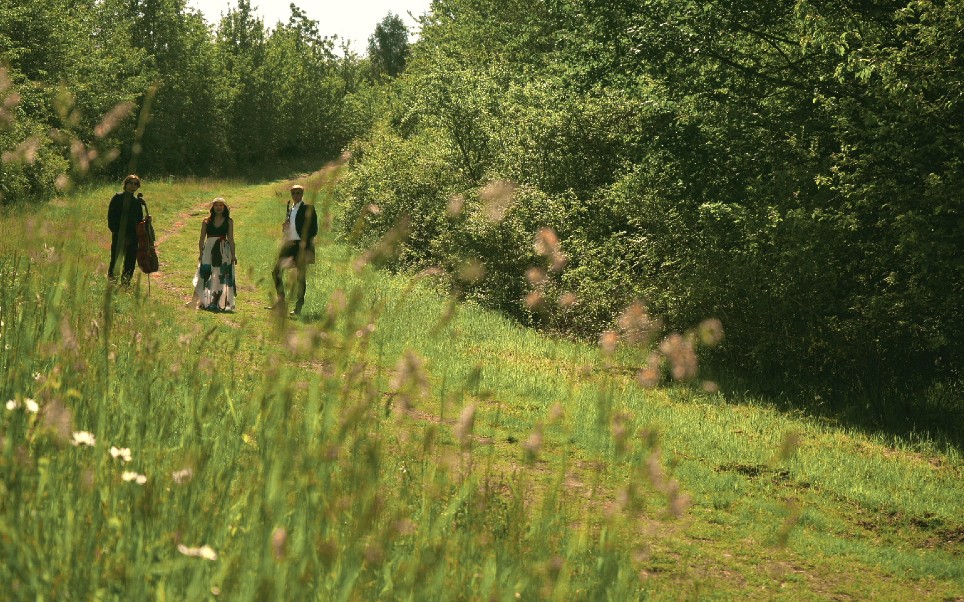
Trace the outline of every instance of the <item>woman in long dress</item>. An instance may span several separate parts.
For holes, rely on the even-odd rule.
[[[196,302],[197,308],[213,311],[234,311],[236,298],[235,277],[235,266],[237,262],[235,250],[233,220],[224,198],[218,197],[213,200],[209,216],[202,221],[199,243],[199,265],[193,281],[195,288],[192,302]]]

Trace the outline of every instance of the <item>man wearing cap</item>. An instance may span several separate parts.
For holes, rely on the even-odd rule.
[[[272,274],[278,298],[277,302],[272,308],[284,307],[286,303],[284,286],[281,274],[285,268],[295,268],[297,280],[295,291],[296,302],[290,313],[294,315],[300,315],[305,300],[307,264],[314,263],[314,239],[318,231],[317,217],[313,206],[303,203],[304,189],[302,185],[295,184],[290,188],[291,202],[283,228],[284,241]]]

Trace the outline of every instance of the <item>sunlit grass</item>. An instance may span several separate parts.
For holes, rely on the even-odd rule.
[[[964,590],[961,531],[964,513],[964,465],[958,451],[894,443],[754,403],[735,404],[684,385],[652,390],[641,388],[634,376],[647,351],[626,349],[607,356],[594,346],[536,334],[471,304],[454,304],[432,283],[362,267],[328,229],[322,233],[302,321],[279,324],[263,307],[272,294],[269,280],[288,184],[190,181],[144,182],[160,240],[161,272],[149,282],[141,273],[130,290],[106,285],[106,204],[111,188],[99,188],[0,219],[0,363],[4,376],[0,410],[0,544],[5,560],[1,575],[12,597],[286,599],[602,599],[748,597],[955,598]],[[217,316],[184,308],[195,266],[197,232],[211,197],[225,196],[236,221],[240,277],[237,313]],[[304,178],[317,205],[325,206],[323,177]]]

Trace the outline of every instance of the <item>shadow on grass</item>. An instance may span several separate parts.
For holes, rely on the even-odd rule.
[[[872,398],[865,395],[842,395],[831,400],[817,394],[800,391],[779,393],[740,379],[720,378],[721,391],[728,402],[748,404],[766,404],[782,412],[802,414],[827,423],[855,429],[867,435],[883,435],[892,440],[914,445],[930,444],[944,453],[952,449],[964,454],[964,400],[960,396],[961,386],[935,387],[925,394],[886,397],[881,395]]]

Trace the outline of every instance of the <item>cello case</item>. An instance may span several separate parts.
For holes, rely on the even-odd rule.
[[[137,255],[136,256],[138,267],[146,274],[150,274],[158,271],[159,265],[155,245],[155,235],[152,220],[142,194],[139,193],[137,196],[144,208],[145,218],[136,225],[136,230],[138,241]]]

